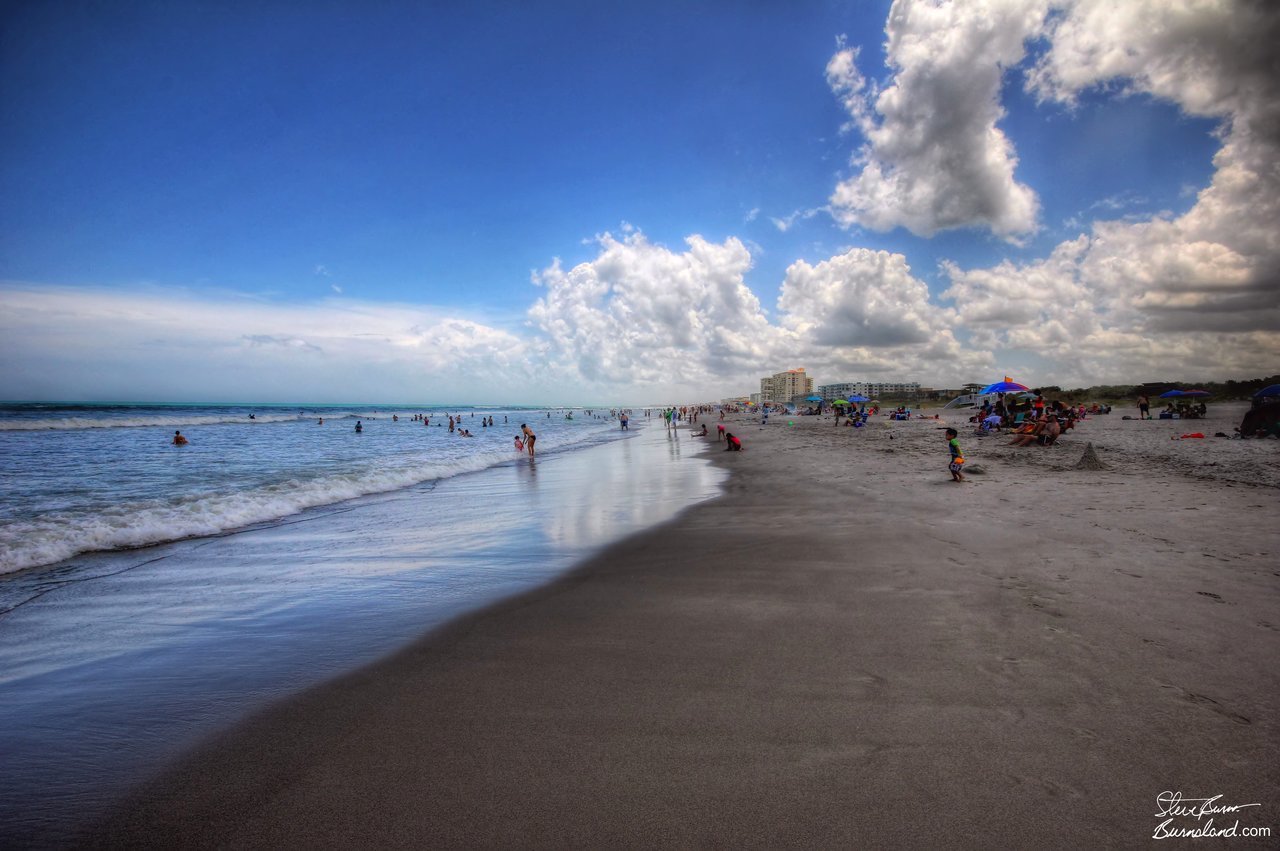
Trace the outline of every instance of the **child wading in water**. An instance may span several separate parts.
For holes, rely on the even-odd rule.
[[[950,460],[949,469],[952,475],[953,481],[959,482],[963,482],[964,478],[961,471],[964,461],[958,441],[958,432],[953,428],[947,428],[945,434],[948,440],[950,456]]]

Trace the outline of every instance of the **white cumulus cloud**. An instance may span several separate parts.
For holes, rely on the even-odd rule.
[[[882,231],[901,226],[922,237],[950,228],[985,227],[1010,240],[1035,229],[1039,203],[1034,191],[1014,178],[1017,160],[1013,145],[996,125],[1004,114],[1000,99],[1003,73],[1023,60],[1026,40],[1040,31],[1048,7],[1046,0],[975,0],[965,3],[895,0],[886,25],[887,62],[894,76],[884,89],[868,83],[856,67],[857,50],[842,46],[827,64],[827,81],[866,141],[852,161],[858,173],[837,186],[829,202],[839,223]]]
[[[1214,176],[1185,215],[1094,222],[1088,234],[1059,246],[1048,259],[1020,265],[1006,263],[984,270],[947,269],[953,283],[945,296],[954,299],[962,324],[982,331],[993,344],[1036,348],[1087,381],[1159,374],[1266,374],[1280,361],[1280,151],[1280,72],[1273,49],[1280,35],[1280,13],[1261,3],[1143,0],[1118,3],[1083,0],[1063,4],[1048,26],[1049,46],[1027,81],[1040,98],[1070,105],[1083,90],[1105,86],[1121,95],[1146,95],[1172,101],[1189,114],[1219,118],[1222,146],[1214,157]]]

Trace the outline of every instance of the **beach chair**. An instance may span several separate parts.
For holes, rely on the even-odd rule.
[[[1014,420],[1012,424],[1015,427],[1022,424],[1025,418],[1025,412],[1021,412],[1016,415]]]

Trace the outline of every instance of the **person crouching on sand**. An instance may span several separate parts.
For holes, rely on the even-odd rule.
[[[949,469],[952,475],[953,481],[959,482],[963,482],[964,478],[961,471],[964,462],[958,441],[958,433],[956,429],[952,428],[948,428],[944,431],[948,442],[950,457]]]
[[[726,439],[727,445],[725,451],[742,451],[742,445],[740,439],[735,436],[731,433],[726,432]]]

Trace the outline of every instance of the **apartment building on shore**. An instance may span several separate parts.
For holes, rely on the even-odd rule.
[[[817,394],[829,402],[838,399],[845,399],[854,395],[860,395],[873,399],[882,396],[914,396],[922,393],[919,382],[846,382],[819,386]]]
[[[814,379],[806,374],[805,369],[801,367],[772,375],[761,379],[759,399],[777,404],[803,401],[804,397],[813,395]]]

